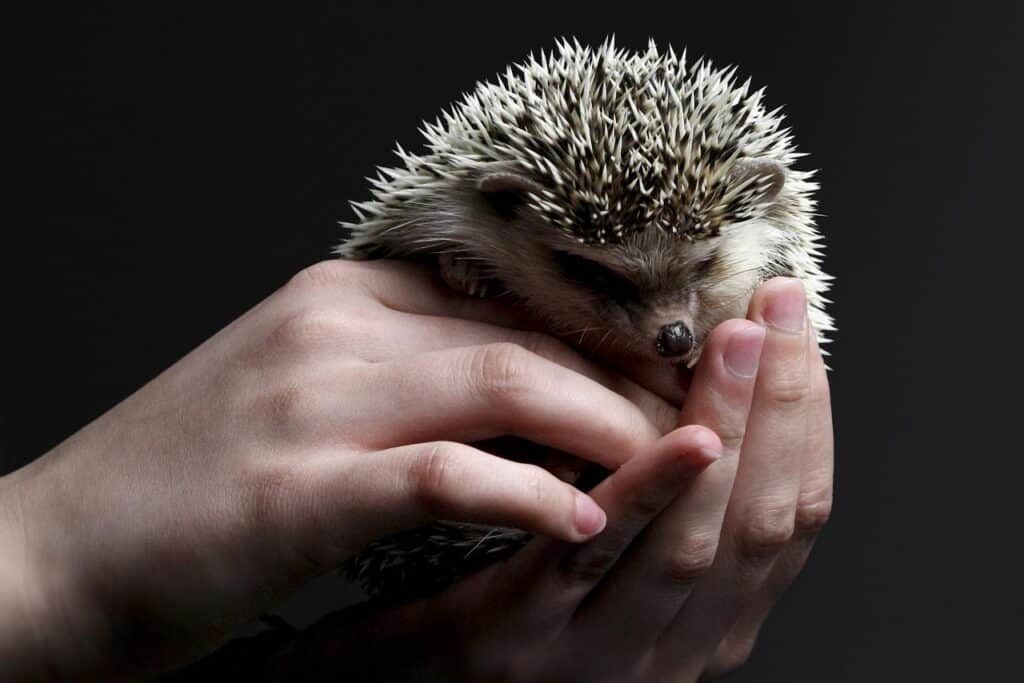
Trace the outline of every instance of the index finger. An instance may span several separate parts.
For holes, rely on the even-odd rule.
[[[473,321],[520,330],[549,332],[551,325],[533,314],[518,301],[509,295],[485,299],[473,298],[453,290],[445,283],[436,270],[424,265],[394,260],[356,262],[364,271],[358,279],[359,285],[380,304],[393,311],[424,316],[454,318]],[[677,405],[681,403],[685,395],[677,370],[667,364],[656,364],[630,356],[615,355],[607,349],[599,358],[634,382],[664,399]],[[340,261],[317,264],[329,277],[335,272],[340,279],[353,262]],[[562,335],[562,341],[580,349],[578,335]],[[593,349],[581,348],[584,355],[593,355]],[[583,339],[593,345],[594,339]]]

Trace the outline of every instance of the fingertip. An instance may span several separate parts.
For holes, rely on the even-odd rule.
[[[792,295],[805,296],[805,287],[803,282],[800,278],[792,276],[777,276],[764,281],[755,292],[755,297],[773,296],[782,292],[788,292]]]
[[[575,491],[575,503],[574,520],[575,530],[580,536],[579,540],[586,540],[603,531],[607,522],[607,516],[603,509],[589,496],[579,491]]]
[[[662,438],[662,446],[667,450],[669,455],[685,470],[696,470],[703,469],[719,459],[723,452],[723,446],[719,437],[712,430],[700,425],[689,425],[678,428]]]
[[[763,283],[755,292],[751,299],[748,310],[748,318],[759,324],[764,324],[777,330],[792,333],[803,333],[806,328],[806,312],[807,306],[806,291],[802,280],[794,277],[777,277]]]
[[[712,331],[707,340],[707,347],[713,349],[722,349],[731,337],[736,334],[752,328],[760,328],[760,326],[756,323],[744,318],[732,318],[718,324]]]

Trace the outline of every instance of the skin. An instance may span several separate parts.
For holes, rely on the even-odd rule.
[[[278,662],[282,667],[329,661],[342,673],[374,671],[382,648],[389,666],[432,669],[455,680],[602,680],[686,680],[726,670],[746,659],[766,613],[806,560],[814,535],[827,517],[831,498],[831,429],[824,369],[811,332],[781,330],[773,311],[804,306],[798,281],[772,280],[756,293],[747,321],[728,321],[712,334],[681,412],[648,388],[584,357],[545,334],[502,326],[527,319],[499,302],[469,299],[452,293],[421,269],[406,264],[331,261],[309,268],[119,405],[30,465],[0,480],[0,586],[0,628],[0,660],[18,677],[137,678],[193,661],[308,579],[341,563],[374,539],[439,518],[522,527],[541,535],[520,554],[453,587],[439,597],[365,619],[326,620]],[[464,444],[503,434],[520,436],[617,470],[588,497],[537,466],[511,463]],[[638,624],[623,636],[621,623]]]

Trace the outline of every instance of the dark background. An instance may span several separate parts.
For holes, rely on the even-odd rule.
[[[17,170],[15,200],[28,200],[31,216],[8,222],[4,246],[7,309],[4,392],[9,402],[0,432],[0,473],[38,456],[117,402],[309,264],[326,257],[340,235],[334,221],[351,217],[346,200],[367,198],[365,176],[392,160],[393,141],[417,148],[417,126],[474,84],[564,35],[595,43],[614,32],[622,46],[643,48],[648,37],[732,64],[768,89],[768,105],[784,105],[809,167],[820,168],[820,201],[839,332],[831,347],[838,462],[835,513],[804,574],[773,613],[751,662],[732,681],[978,680],[1013,669],[1019,638],[1019,488],[1021,347],[1018,301],[1024,230],[1020,7],[928,3],[917,8],[843,7],[822,3],[485,3],[409,7],[378,2],[358,9],[340,3],[314,10],[187,10],[176,4],[114,9],[64,8],[11,27],[28,40],[12,65],[26,78],[6,104],[43,126],[26,137],[33,153]],[[290,607],[299,621],[335,598],[336,587],[322,582]]]

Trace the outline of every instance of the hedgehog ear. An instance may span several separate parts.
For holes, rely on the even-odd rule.
[[[496,214],[508,220],[514,219],[525,200],[525,195],[531,193],[536,194],[543,191],[543,186],[530,178],[517,172],[504,169],[490,171],[479,177],[477,187],[486,202]]]
[[[478,179],[477,188],[485,194],[533,193],[537,194],[543,191],[543,186],[525,175],[510,171],[498,171],[485,174]]]
[[[785,183],[786,174],[784,166],[777,161],[762,159],[742,159],[737,161],[733,169],[730,173],[730,183],[734,185],[750,183],[754,186],[765,188],[761,194],[757,196],[758,201],[770,202],[774,200],[781,191]]]

